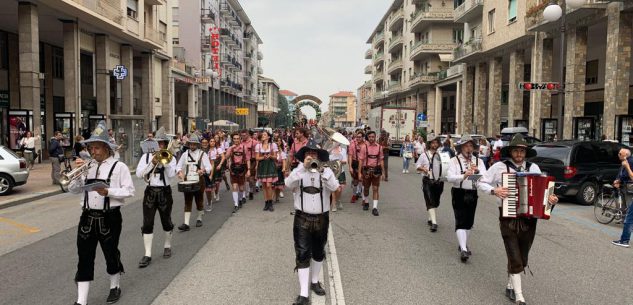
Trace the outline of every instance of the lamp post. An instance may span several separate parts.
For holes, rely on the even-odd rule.
[[[207,119],[208,117],[211,121],[211,125],[213,131],[214,129],[215,115],[216,111],[215,107],[216,103],[215,93],[213,92],[214,82],[214,78],[215,80],[219,76],[218,72],[211,69],[207,69],[205,73],[211,77],[211,92],[212,102],[211,106],[212,112],[211,110],[209,114],[209,107],[207,107]],[[219,93],[219,89],[218,87],[218,91]]]
[[[573,9],[578,8],[587,2],[586,0],[559,0],[560,5],[552,2],[544,9],[543,14],[544,19],[550,22],[554,22],[560,19],[560,42],[559,69],[559,76],[561,81],[561,85],[558,90],[558,106],[557,129],[557,138],[562,141],[563,137],[563,124],[564,116],[563,112],[565,88],[565,84],[563,83],[563,79],[566,56],[565,52],[566,48],[566,5]]]

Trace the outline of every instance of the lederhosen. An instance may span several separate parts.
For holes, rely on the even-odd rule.
[[[206,184],[205,179],[199,179],[198,183],[200,184],[199,191],[195,192],[184,192],[185,203],[185,207],[184,212],[191,212],[192,208],[192,202],[195,198],[196,207],[198,211],[202,211],[204,208],[204,192]],[[196,169],[201,169],[201,161],[204,156],[204,151],[200,150],[200,156],[197,161],[197,165]],[[186,152],[189,163],[190,162],[196,162],[191,155],[191,149]],[[185,176],[188,176],[189,169],[189,165],[185,162],[186,169]]]
[[[451,188],[452,202],[455,218],[455,230],[461,229],[468,230],[472,229],[474,222],[475,215],[477,204],[478,196],[476,188],[470,190],[462,188],[464,183],[475,183],[474,181],[462,181],[459,188],[455,187]],[[464,169],[458,156],[455,157],[460,167],[460,173],[463,174],[465,173]]]
[[[355,146],[354,153],[355,159],[352,159],[351,170],[351,174],[353,181],[355,185],[357,184],[359,179],[358,175],[359,171],[359,161],[358,154],[360,150],[360,145],[356,142],[354,142],[354,148]]]
[[[77,266],[77,272],[75,276],[75,281],[79,282],[86,281],[92,281],[94,278],[94,263],[96,252],[97,244],[100,244],[106,261],[107,273],[111,275],[119,273],[124,271],[118,247],[122,226],[122,217],[120,211],[120,207],[110,207],[110,199],[108,196],[104,197],[104,208],[100,210],[94,209],[90,209],[88,192],[84,191],[84,197],[83,210],[79,221],[77,237],[77,247],[79,260]],[[86,179],[85,184],[100,182],[104,182],[110,185],[110,180],[118,162],[119,161],[115,161],[109,172],[108,177],[105,181],[101,179]]]
[[[245,154],[243,146],[242,147],[242,151],[236,151],[237,149],[232,150],[231,154],[230,175],[230,179],[232,184],[244,185],[245,181],[245,177],[247,166],[245,158]],[[238,165],[235,161],[234,156],[242,156],[242,163]],[[235,147],[236,148],[242,145]]]
[[[423,152],[429,162],[429,170],[433,178],[426,176],[423,177],[423,181],[422,188],[426,206],[427,209],[438,208],[440,204],[440,200],[443,190],[444,186],[444,182],[438,178],[434,174],[434,163],[436,160],[436,156],[440,156],[435,151],[430,159],[427,152]],[[439,163],[439,176],[442,177],[442,166],[441,159]]]
[[[325,253],[324,248],[327,241],[329,222],[329,212],[324,212],[323,182],[319,178],[319,188],[312,186],[304,187],[303,178],[301,178],[300,190],[301,210],[295,210],[293,229],[294,244],[296,256],[296,269],[301,269],[310,267],[310,258],[320,263],[325,257]],[[304,206],[304,192],[310,194],[319,194],[321,203],[321,214],[309,214],[303,212]]]
[[[155,214],[158,211],[162,226],[164,231],[168,232],[173,230],[174,226],[171,219],[171,215],[173,204],[172,190],[170,185],[167,185],[165,177],[165,167],[157,167],[154,171],[154,175],[160,175],[160,179],[163,183],[163,186],[152,186],[148,184],[144,192],[143,203],[143,219],[142,234],[153,234]],[[146,163],[149,164],[150,160],[149,158],[150,154],[146,153]],[[149,182],[151,173],[147,173],[147,178]]]
[[[536,218],[519,217],[517,218],[501,218],[501,208],[499,208],[500,212],[500,229],[504,244],[508,261],[507,266],[508,273],[514,274],[523,272],[528,263],[528,257],[535,235],[537,222]],[[509,159],[504,161],[509,174],[511,168],[518,172],[516,167]],[[526,169],[528,172],[532,164],[526,161]]]
[[[369,186],[373,185],[379,187],[380,183],[380,179],[382,175],[382,169],[380,165],[379,154],[380,156],[380,151],[383,147],[379,147],[378,154],[372,155],[368,154],[369,148],[366,144],[366,150],[365,159],[368,164],[368,159],[376,159],[376,166],[369,166],[365,165],[362,169],[363,177],[363,184],[367,193],[369,190]]]
[[[220,163],[222,158],[218,152],[217,146],[216,148],[214,148],[216,152],[216,158],[213,163],[213,168],[214,170],[211,179],[212,184],[217,185],[222,181],[222,177],[225,170],[225,165],[222,165],[220,169],[218,171],[217,167]]]

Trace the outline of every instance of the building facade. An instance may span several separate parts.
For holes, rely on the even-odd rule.
[[[264,76],[260,76],[259,81],[259,99],[260,101],[257,108],[258,116],[260,119],[259,126],[262,122],[261,118],[267,118],[263,120],[268,122],[266,125],[273,128],[274,124],[276,115],[279,111],[279,87],[277,83],[272,79]]]
[[[356,98],[353,92],[347,91],[340,91],[340,92],[330,95],[330,99],[328,111],[330,116],[330,121],[334,123],[334,127],[352,127],[356,125]]]
[[[366,81],[362,86],[357,89],[357,94],[358,100],[356,106],[356,110],[357,125],[367,124],[369,117],[369,111],[371,106],[372,98],[372,81]]]

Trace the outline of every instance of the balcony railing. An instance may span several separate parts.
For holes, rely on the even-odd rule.
[[[202,35],[204,36],[201,36],[201,50],[204,51],[210,51],[211,47],[211,43],[210,36],[206,35]]]
[[[263,53],[261,51],[257,51],[257,59],[259,60],[263,60]]]
[[[398,81],[389,81],[388,88],[389,93],[394,93],[399,92],[402,88],[402,86],[400,82]]]
[[[416,72],[416,73],[410,76],[410,84],[411,86],[415,85],[426,84],[433,84],[438,81],[439,77],[438,73],[437,72],[433,73],[422,73]]]
[[[447,8],[442,8],[440,9],[418,10],[412,14],[411,18],[412,22],[412,32],[415,32],[420,25],[427,21],[452,21],[454,12],[453,9]]]
[[[450,42],[434,42],[427,40],[420,40],[415,44],[411,50],[410,58],[413,59],[417,57],[423,53],[437,53],[450,52],[456,47],[456,43]]]
[[[373,81],[375,82],[383,79],[384,71],[382,70],[378,70],[380,71],[374,71],[372,75],[373,75]]]
[[[215,15],[213,11],[209,9],[201,9],[201,21],[206,24],[213,23],[215,19]]]
[[[468,41],[454,49],[453,56],[453,57],[455,61],[462,58],[478,52],[482,49],[481,39],[475,39]]]
[[[101,0],[97,1],[93,0],[72,0],[72,1],[81,5],[88,9],[93,11],[102,16],[116,23],[121,25],[123,21],[123,11],[119,0]]]
[[[403,35],[397,35],[399,36],[394,36],[390,38],[389,47],[389,48],[390,53],[392,49],[396,46],[403,43]]]
[[[383,60],[384,60],[384,52],[382,52],[374,54],[373,59],[375,62],[379,62]]]
[[[453,66],[452,66],[446,70],[446,77],[448,78],[459,75],[463,73],[463,66],[462,64],[458,64]]]
[[[264,73],[263,70],[263,68],[262,67],[258,67],[257,70],[258,74],[260,74],[260,75]]]
[[[384,32],[380,32],[382,33],[377,33],[374,37],[373,42],[374,46],[375,46],[381,42],[384,42]]]
[[[457,22],[468,15],[472,12],[475,12],[475,9],[483,9],[483,0],[466,0],[466,1],[456,8],[455,7],[454,14],[454,20]]]
[[[391,19],[389,23],[389,28],[392,29],[396,28],[401,24],[402,24],[404,17],[404,8],[400,8],[392,14]]]
[[[146,26],[145,29],[145,38],[155,43],[164,47],[166,45],[166,41],[161,33],[150,27]]]
[[[371,65],[367,65],[364,70],[365,74],[372,74],[373,68],[373,66]]]
[[[365,59],[371,59],[372,57],[373,50],[372,49],[368,49],[365,53]]]

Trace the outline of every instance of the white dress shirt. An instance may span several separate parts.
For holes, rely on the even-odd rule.
[[[467,164],[467,160],[461,153],[451,159],[447,177],[448,182],[452,183],[454,188],[461,188],[467,190],[476,190],[476,182],[472,181],[464,180],[464,172],[468,170]],[[470,164],[476,164],[480,174],[482,175],[486,173],[486,169],[481,159],[478,158],[471,154]]]
[[[173,178],[176,174],[176,158],[172,157],[171,161],[163,167],[165,168],[164,173],[165,182],[164,184],[160,177],[162,175],[155,173],[150,176],[149,183],[150,186],[162,187],[163,186],[170,186]],[[136,173],[137,178],[143,178],[154,170],[154,166],[152,163],[153,153],[145,153],[141,158],[137,166]],[[160,168],[164,166],[160,162],[156,166]]]
[[[110,187],[107,188],[110,201],[110,207],[114,207],[123,206],[125,198],[134,197],[135,189],[129,169],[124,163],[119,161],[114,170],[110,179]],[[117,162],[112,156],[100,163],[93,161],[88,170],[87,179],[98,179],[107,180],[108,176],[113,165]],[[88,204],[90,209],[98,209],[100,210],[104,208],[104,196],[99,195],[95,190],[88,193]],[[71,182],[69,186],[69,192],[76,194],[83,193],[84,179],[78,179]],[[80,203],[83,207],[84,202],[85,192],[82,196]]]
[[[305,169],[301,161],[299,164],[290,174],[285,180],[285,186],[293,191],[294,195],[294,208],[308,214],[320,214],[329,211],[330,203],[330,197],[331,193],[337,190],[340,185],[337,178],[330,168],[325,168],[323,174],[318,172],[314,173]],[[321,186],[319,180],[321,180],[323,189],[321,194],[315,194],[303,193],[303,209],[302,211],[301,196],[301,181],[303,181],[303,186],[306,187],[312,186],[318,188]],[[323,202],[320,201],[322,197]]]
[[[434,180],[440,180],[442,174],[447,172],[449,168],[444,168],[441,161],[440,152],[431,152],[430,150],[426,150],[425,152],[421,154],[416,163],[416,168],[425,168],[430,171],[427,173],[422,172],[422,176],[427,177]],[[430,169],[431,165],[431,161],[433,161],[433,167],[434,168]]]
[[[502,173],[508,173],[508,169],[509,167],[509,173],[514,173],[517,171],[510,167],[507,166],[505,162],[498,162],[491,166],[488,170],[482,177],[479,181],[477,185],[478,189],[487,194],[489,194],[496,187],[501,186],[502,182]],[[540,169],[537,164],[531,163],[530,169],[521,171],[523,172],[536,173],[540,174],[541,173]],[[517,164],[512,162],[516,168],[521,168],[525,169],[527,165],[525,161],[521,164]],[[497,198],[497,203],[500,208],[502,204],[502,199]]]
[[[210,161],[207,154],[200,149],[196,149],[195,151],[189,150],[182,154],[177,165],[176,169],[176,173],[181,172],[181,170],[186,177],[187,163],[190,163],[189,157],[190,155],[194,164],[190,164],[189,173],[191,176],[191,171],[198,171],[197,165],[199,160],[201,160],[200,165],[201,163],[201,168],[206,174],[210,174],[212,170],[212,165],[211,167]]]
[[[495,151],[498,149],[496,148],[501,148],[505,145],[503,145],[503,141],[500,139],[498,140],[496,140],[493,145],[493,151]]]

